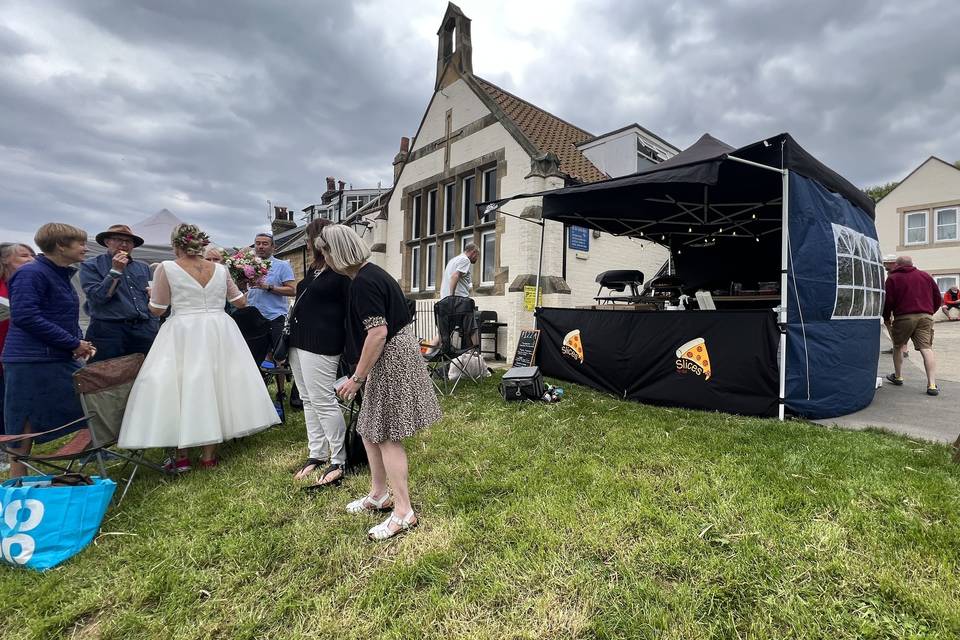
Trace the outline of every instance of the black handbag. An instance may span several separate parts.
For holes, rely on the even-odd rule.
[[[499,387],[502,396],[505,401],[521,401],[526,400],[537,401],[542,400],[545,393],[545,384],[538,366],[530,367],[515,367],[510,369],[504,374]]]
[[[290,330],[290,321],[288,316],[286,320],[282,331],[272,349],[273,359],[274,363],[283,362],[287,360],[289,352]]]
[[[280,335],[272,347],[273,362],[285,362],[288,358],[292,319],[296,308],[299,301],[305,294],[309,285],[306,285],[300,295],[295,300],[285,317],[284,326]]]

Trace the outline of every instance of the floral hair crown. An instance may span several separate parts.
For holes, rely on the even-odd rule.
[[[177,227],[172,238],[172,242],[173,246],[180,249],[189,255],[202,255],[205,247],[210,243],[209,238],[206,233],[201,230],[197,226],[189,224],[182,224]]]

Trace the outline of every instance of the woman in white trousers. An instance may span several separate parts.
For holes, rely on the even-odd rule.
[[[328,268],[321,254],[316,250],[314,241],[320,229],[330,221],[319,219],[311,222],[306,229],[307,241],[314,258],[303,279],[298,283],[295,302],[289,318],[290,326],[289,363],[303,403],[308,442],[308,456],[296,472],[295,479],[304,479],[316,471],[320,472],[318,482],[308,489],[323,488],[340,485],[345,471],[346,455],[344,443],[346,427],[335,393],[334,383],[338,377],[338,369],[345,338],[345,318],[350,280]]]

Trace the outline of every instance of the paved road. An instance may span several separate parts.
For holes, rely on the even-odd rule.
[[[822,424],[833,424],[846,428],[860,429],[875,427],[925,440],[953,443],[960,432],[960,420],[955,412],[960,393],[960,322],[936,323],[934,347],[938,362],[938,383],[941,389],[940,396],[932,397],[925,394],[926,380],[919,352],[911,351],[903,369],[904,385],[898,388],[885,381],[882,387],[877,390],[873,403],[861,411],[842,417],[816,421]],[[884,377],[893,371],[892,355],[880,355],[878,375]],[[886,340],[880,344],[885,349],[890,347],[890,341]]]

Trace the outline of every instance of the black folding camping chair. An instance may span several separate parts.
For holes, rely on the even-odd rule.
[[[130,471],[118,502],[123,500],[138,470],[142,466],[166,475],[162,467],[146,459],[143,450],[125,451],[116,448],[128,397],[144,359],[144,354],[134,354],[88,364],[73,375],[74,390],[78,393],[84,413],[82,418],[54,428],[29,434],[0,436],[0,448],[14,461],[19,461],[36,474],[82,472],[92,464],[102,477],[111,477],[108,472],[109,463],[123,463],[114,475],[119,478],[129,467]],[[51,453],[17,453],[9,448],[27,440],[54,435],[53,441],[64,440],[63,445]]]
[[[449,296],[434,304],[434,315],[440,339],[439,349],[427,360],[431,379],[439,392],[449,395],[453,393],[462,378],[466,377],[476,383],[480,382],[486,369],[480,350],[480,343],[475,304],[471,298],[460,296]]]

